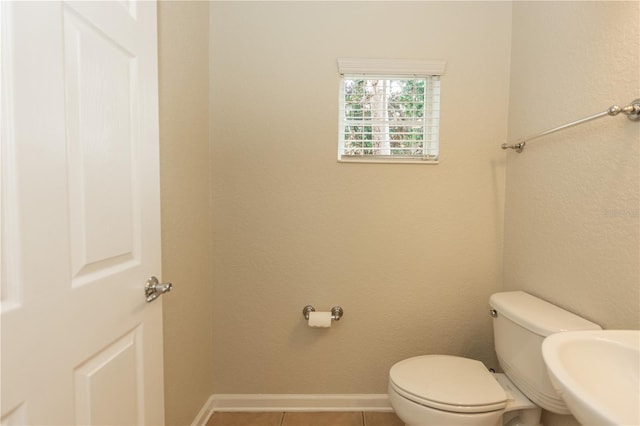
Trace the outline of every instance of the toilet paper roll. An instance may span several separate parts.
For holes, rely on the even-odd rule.
[[[310,312],[309,315],[308,325],[311,327],[321,327],[325,328],[331,326],[331,312]]]

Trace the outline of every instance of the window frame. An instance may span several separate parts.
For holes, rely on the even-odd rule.
[[[345,92],[344,94],[345,80],[393,80],[426,79],[425,92],[433,82],[433,77],[437,77],[438,98],[439,96],[440,78],[444,73],[446,62],[431,60],[347,59],[340,58],[338,62],[338,69],[340,76],[338,107],[339,112],[338,157],[338,162],[351,163],[386,163],[409,164],[439,164],[439,146],[437,156],[383,155],[344,155],[344,137],[345,125],[344,108]],[[433,98],[426,98],[424,107],[430,109],[433,105]],[[423,122],[423,132],[427,130],[427,124]],[[436,140],[439,145],[439,134]],[[438,130],[439,128],[439,115],[438,118]]]

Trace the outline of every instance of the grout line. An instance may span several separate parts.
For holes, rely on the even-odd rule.
[[[286,424],[287,416],[288,412],[284,411],[280,411],[280,419],[277,424],[277,426],[285,426]],[[359,411],[360,422],[360,426],[368,426],[367,417],[365,411]],[[214,419],[213,417],[213,413],[207,424],[216,425],[220,425],[219,420]],[[246,413],[240,412],[235,413],[241,415]],[[267,426],[267,424],[262,424],[259,426]],[[272,425],[274,423],[268,423]],[[352,422],[348,424],[353,424]]]
[[[361,418],[360,425],[363,426],[367,426],[366,423],[365,411],[360,411],[360,420]],[[281,417],[280,421],[279,426],[284,426],[287,413],[286,410],[285,412],[281,412]]]

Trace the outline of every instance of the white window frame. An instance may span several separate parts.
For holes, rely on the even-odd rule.
[[[439,125],[439,92],[440,78],[444,73],[446,66],[446,61],[424,60],[350,59],[342,58],[337,60],[340,77],[339,107],[338,162],[374,163],[401,163],[424,164],[437,164],[439,159],[438,133]],[[435,134],[428,141],[435,148],[434,155],[412,156],[387,154],[381,155],[345,155],[345,128],[346,122],[344,110],[345,106],[344,81],[357,79],[364,80],[375,80],[414,79],[426,79],[425,109],[433,113],[424,119],[433,121],[429,123],[423,123],[423,130],[428,127],[436,130]]]

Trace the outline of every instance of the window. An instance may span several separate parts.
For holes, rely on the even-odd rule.
[[[418,162],[437,163],[439,152],[439,129],[440,77],[444,70],[444,62],[432,61],[345,60],[341,58],[338,62],[341,75],[339,104],[340,118],[338,161],[393,162]]]

